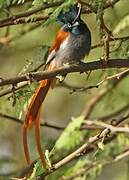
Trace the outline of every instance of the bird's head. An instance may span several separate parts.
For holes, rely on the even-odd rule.
[[[64,24],[63,29],[63,30],[68,31],[72,33],[77,35],[78,34],[85,32],[87,27],[85,23],[82,20],[80,16],[81,14],[81,6],[76,4],[72,6],[71,6],[68,12],[60,12],[60,13],[57,18],[57,20],[63,23]]]
[[[72,6],[71,6],[69,10],[70,11],[64,12],[61,11],[58,16],[57,19],[58,20],[63,23],[66,24],[72,24],[70,25],[74,24],[74,22],[80,19],[80,17],[81,7],[80,7],[76,4]]]

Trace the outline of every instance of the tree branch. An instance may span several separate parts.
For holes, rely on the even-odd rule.
[[[111,131],[116,133],[117,132],[129,133],[129,128],[127,127],[115,127],[112,125],[105,123],[101,121],[96,120],[92,121],[87,120],[83,122],[84,124],[91,125],[95,125],[106,128],[110,129]],[[129,114],[127,114],[125,118],[126,119],[128,119],[129,118]]]
[[[123,41],[121,42],[128,41],[129,40],[129,36],[124,36],[126,37],[120,37],[114,38],[110,37],[109,42],[118,41]],[[96,48],[101,47],[105,44],[101,43],[99,43],[97,44],[92,46],[91,49],[95,49]]]
[[[70,85],[66,83],[59,84],[59,87],[61,87],[71,90],[70,93],[71,94],[75,93],[76,92],[84,92],[90,89],[97,88],[98,88],[106,81],[114,79],[120,79],[120,77],[124,75],[126,72],[126,75],[128,71],[129,73],[129,69],[125,70],[116,74],[109,76],[105,77],[104,79],[97,83],[97,84],[84,87],[83,85],[83,87],[75,86]]]
[[[115,78],[117,79],[114,79],[114,83],[112,83],[112,86],[105,86],[101,89],[98,91],[97,95],[94,96],[89,100],[81,114],[82,115],[86,118],[84,119],[87,119],[89,117],[97,103],[111,90],[119,84],[122,79],[123,81],[123,77],[124,78],[128,75],[129,71],[128,70],[123,72],[126,72],[122,74],[122,72],[112,76],[107,77],[107,79],[110,79]],[[116,78],[118,74],[120,75],[120,78],[117,78]]]
[[[23,120],[20,119],[6,114],[0,112],[0,117],[3,118],[7,119],[13,122],[15,122],[21,125],[23,125]],[[49,128],[52,128],[56,130],[64,130],[65,127],[60,127],[46,122],[44,123],[40,123],[40,127],[41,126]]]
[[[89,167],[87,164],[83,164],[85,165],[73,175],[66,177],[68,176],[63,176],[63,177],[59,179],[61,180],[73,180],[77,178],[78,177],[82,177],[80,176],[86,175],[89,170],[100,164],[102,166],[109,164],[118,162],[119,161],[128,156],[129,156],[129,148],[125,150],[120,153],[115,155],[112,160],[104,160],[104,163],[102,160],[102,163],[98,161],[97,163],[97,161],[90,163]]]
[[[26,21],[26,19],[25,18],[30,16],[36,13],[46,9],[49,8],[59,6],[65,1],[60,0],[59,2],[51,3],[49,4],[45,3],[40,7],[30,10],[26,12],[21,13],[13,15],[10,16],[10,17],[3,19],[0,20],[0,28],[11,25],[14,25],[33,22],[38,22],[43,20],[47,20],[45,19],[49,18],[49,15],[45,17],[41,16],[37,17],[35,17],[32,21],[31,18]],[[85,6],[82,11],[82,13],[94,13],[92,12],[96,13],[96,12],[95,8],[90,5],[90,4],[83,2],[81,2],[81,3],[86,5],[86,9]],[[112,0],[112,2],[107,2],[105,5],[104,9],[106,9],[110,7],[113,7],[116,3],[120,1],[121,0]]]
[[[86,14],[90,13],[94,13],[92,12],[96,13],[96,10],[91,4],[86,2],[82,0],[80,0],[80,3],[86,6],[88,8],[85,8],[81,11],[84,13],[88,13]],[[119,2],[121,0],[113,0],[110,2],[111,1],[107,1],[104,7],[104,9],[108,9],[106,8],[112,7],[113,8],[115,4]]]
[[[129,104],[126,105],[114,112],[108,115],[106,115],[98,118],[102,121],[107,121],[117,116],[120,116],[127,111],[128,111],[129,107]]]
[[[26,18],[20,18],[15,20],[11,20],[6,22],[1,23],[0,21],[0,28],[7,26],[14,25],[22,24],[31,23],[35,22],[35,23],[40,21],[44,21],[48,19],[50,17],[48,16],[40,16],[36,17],[32,19],[31,18],[26,20]]]
[[[117,68],[124,68],[129,67],[129,59],[110,59],[107,65],[103,67],[103,60],[102,60],[86,63],[79,62],[81,63],[77,65],[72,65],[64,66],[54,70],[50,71],[36,72],[32,73],[28,73],[28,74],[17,77],[5,79],[1,78],[0,81],[0,86],[8,85],[10,84],[14,84],[14,85],[20,82],[31,80],[39,81],[45,79],[50,79],[55,77],[60,74],[61,75],[74,72],[84,72],[96,70],[100,69]]]
[[[25,17],[27,17],[38,12],[49,8],[58,6],[62,4],[64,2],[62,1],[58,1],[60,2],[56,2],[49,4],[45,3],[40,7],[30,10],[26,12],[21,13],[13,15],[7,18],[3,19],[0,20],[0,28],[2,25],[3,24],[7,22],[12,22],[13,21],[14,22],[18,19]]]
[[[40,178],[41,180],[48,175],[52,173],[64,165],[70,162],[78,157],[80,157],[87,154],[87,150],[91,145],[96,144],[96,143],[104,138],[104,142],[106,141],[106,137],[111,133],[111,130],[108,128],[106,128],[97,135],[93,137],[90,137],[87,143],[85,143],[76,150],[68,155],[64,158],[58,162],[54,164],[53,165],[51,170],[49,171],[47,171],[41,175],[40,174]],[[129,117],[123,118],[123,116],[120,120],[119,118],[117,122],[117,119],[114,123],[114,126],[117,126],[127,118]]]
[[[58,87],[62,87],[70,90],[70,94],[74,93],[75,92],[82,92],[90,89],[97,88],[101,85],[104,83],[102,82],[104,82],[111,79],[118,78],[124,73],[126,73],[126,71],[129,71],[128,69],[126,70],[121,72],[117,74],[110,76],[108,76],[101,81],[94,85],[86,86],[87,87],[73,86],[66,83],[58,84]],[[12,88],[7,88],[4,90],[0,91],[0,97],[4,96],[8,94],[12,93]],[[15,90],[15,92],[20,89],[23,88],[28,85],[28,82],[24,82],[20,84],[13,89],[13,93]],[[32,72],[36,72],[39,68],[38,66],[34,71],[30,71]],[[41,66],[45,65],[44,64],[44,63],[40,65]]]

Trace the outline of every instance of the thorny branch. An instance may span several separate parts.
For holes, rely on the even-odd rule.
[[[22,18],[14,20],[10,20],[9,22],[1,23],[0,24],[0,28],[3,27],[9,26],[12,25],[24,24],[29,23],[38,22],[47,20],[49,17],[50,16],[37,16],[39,17],[34,17],[36,18],[32,19],[31,18],[27,20],[24,18]]]
[[[12,15],[10,17],[3,19],[0,20],[0,28],[7,26],[12,25],[27,23],[40,22],[38,21],[47,20],[49,17],[49,15],[45,17],[43,16],[38,16],[32,19],[34,20],[31,20],[31,18],[26,21],[25,17],[30,17],[30,16],[48,8],[59,6],[64,2],[60,0],[60,1],[48,4],[49,3],[45,3],[40,7],[30,10],[26,12],[21,13]],[[80,2],[86,6],[86,7],[83,8],[82,13],[94,13],[92,12],[96,13],[96,10],[89,4],[82,1]],[[112,0],[112,2],[107,2],[105,5],[104,9],[111,7],[113,7],[116,3],[120,1],[121,0]]]
[[[114,75],[105,77],[105,78],[96,84],[94,85],[84,87],[74,86],[70,85],[66,83],[64,83],[58,86],[61,87],[62,87],[70,90],[70,94],[72,94],[76,92],[84,92],[90,89],[97,88],[98,88],[106,81],[114,79],[120,79],[121,76],[126,73],[129,72],[129,69],[125,70],[119,73],[115,74]]]
[[[35,72],[39,70],[40,68],[44,66],[46,59],[48,55],[48,51],[47,51],[44,57],[44,59],[42,59],[43,63],[42,63],[32,70],[31,69],[30,74],[31,72]],[[29,82],[24,82],[18,85],[19,86],[14,86],[13,92],[17,91],[18,90],[27,86],[28,84],[29,86]],[[4,90],[0,91],[0,97],[4,96],[8,94],[12,93],[12,87],[10,88],[11,87],[7,88]]]
[[[129,36],[124,36],[126,37],[120,37],[116,38],[114,37],[110,37],[109,42],[118,41],[125,42],[123,41],[128,41],[129,40]],[[99,44],[94,45],[90,48],[92,49],[99,48],[97,47],[102,47],[103,45],[103,43],[99,43]]]
[[[79,91],[84,91],[88,89],[97,88],[106,80],[107,80],[111,77],[108,77],[106,78],[100,82],[95,85],[90,86],[86,87],[79,87],[75,86],[73,87],[65,83],[60,86],[63,87],[64,87],[71,90],[71,93],[78,91],[81,92]],[[12,93],[12,88],[9,88],[0,92],[0,97],[1,97],[8,94]],[[15,87],[14,91],[16,91],[26,86],[27,85],[29,84],[27,83],[23,83],[20,85]],[[127,37],[115,38],[111,40],[119,40],[124,41],[129,39],[128,35]],[[43,63],[33,71],[30,72],[36,72],[40,67],[44,65],[44,63]],[[93,49],[98,47],[102,45],[103,44],[99,44],[95,46],[93,46]],[[22,34],[24,35],[25,31],[24,33],[24,30]],[[33,29],[33,28],[34,27],[30,28]]]
[[[52,165],[52,169],[49,171],[47,171],[40,176],[40,179],[42,179],[55,171],[66,164],[77,158],[87,154],[87,150],[91,145],[96,144],[96,143],[104,138],[104,143],[107,137],[111,132],[111,129],[107,128],[106,128],[97,135],[93,137],[90,137],[87,143],[85,143],[73,152],[68,155],[64,158],[58,162]],[[114,126],[117,126],[127,118],[122,118],[117,121],[114,121]],[[128,116],[127,117],[128,119]]]
[[[84,149],[89,147],[91,142],[91,144],[101,139],[100,136],[98,139],[98,136],[96,136],[92,139],[94,140],[92,141],[89,140],[89,143],[86,144],[79,149],[73,153],[72,152],[72,156],[71,153],[69,158],[69,156],[65,158],[61,161],[58,162],[60,163],[56,163],[53,168],[51,172],[47,172],[45,175],[45,176],[49,174],[58,169],[58,168],[71,161],[75,158],[80,156],[86,153],[85,152],[85,151],[81,153],[80,151],[82,150],[82,152],[84,147]],[[113,124],[116,125],[120,123],[126,119],[128,117],[124,117],[120,119],[117,119],[117,123]],[[105,129],[107,130],[103,131],[106,132],[104,131],[109,132],[108,128],[109,129],[110,127],[112,130],[112,126],[111,126]],[[124,75],[124,73],[121,73],[121,75]],[[79,152],[78,156],[76,153],[78,153]],[[118,75],[117,73],[118,77],[120,74]],[[42,175],[41,178],[42,180]]]
[[[105,121],[105,119],[109,119],[109,120],[113,119],[113,121],[118,121],[119,119],[123,121],[128,118],[129,115],[128,114],[119,118],[115,118],[113,117],[123,112],[124,110],[124,113],[126,109],[128,110],[129,105],[127,105],[123,107],[117,111],[107,116],[102,117],[98,117],[97,121],[97,123],[95,123],[96,122],[92,120],[90,121],[84,121],[80,129],[82,130],[86,129],[85,130],[87,129],[88,131],[89,129],[92,130],[99,130],[103,129],[103,125],[104,127],[108,124],[97,124],[99,123],[98,121]],[[23,120],[6,114],[0,112],[0,117],[3,118],[4,118],[13,122],[15,122],[21,125],[23,125]],[[42,123],[40,123],[41,128],[42,127],[45,127],[52,128],[56,130],[63,130],[66,128],[64,127],[60,127],[56,125],[51,124],[46,122]],[[95,126],[93,125],[95,124]]]
[[[86,103],[85,107],[81,114],[82,115],[86,118],[84,119],[87,119],[89,117],[97,103],[101,100],[102,100],[103,97],[115,87],[121,82],[121,80],[127,76],[128,76],[128,73],[123,73],[123,74],[120,75],[120,74],[118,75],[117,73],[118,76],[121,75],[120,76],[122,77],[117,79],[114,79],[114,84],[113,82],[112,86],[105,86],[99,91],[97,95],[93,96],[88,102],[89,103]],[[112,78],[118,77],[117,76],[113,75],[115,76],[112,76]],[[109,79],[111,79],[111,77],[110,75]]]
[[[109,44],[110,39],[112,35],[111,32],[107,27],[104,22],[103,13],[102,14],[100,18],[100,29],[104,34],[103,38],[104,46],[104,57],[105,63],[107,63],[109,58],[109,50],[110,52],[109,47],[110,47]]]
[[[129,133],[129,127],[114,127],[113,125],[109,124],[106,123],[99,120],[98,122],[98,120],[94,120],[90,121],[91,120],[87,120],[83,122],[83,124],[90,125],[96,125],[100,127],[108,128],[109,129],[113,132],[120,132]],[[123,121],[129,118],[129,112],[127,115],[119,119],[123,119],[121,120]],[[114,118],[111,123],[114,124],[116,121]]]
[[[0,79],[0,86],[3,86],[11,84],[16,85],[18,83],[30,80],[31,82],[32,80],[39,81],[45,79],[50,79],[56,77],[57,75],[61,75],[74,72],[84,72],[96,70],[100,69],[115,68],[125,68],[129,67],[129,60],[127,59],[110,59],[106,67],[104,66],[103,68],[103,62],[102,60],[90,62],[88,63],[84,63],[80,62],[79,64],[71,65],[64,66],[52,71],[46,71],[40,72],[28,73],[28,74],[17,77],[5,79],[3,78]],[[128,72],[127,73],[128,75]]]
[[[99,141],[104,138],[104,143],[110,142],[111,139],[112,141],[114,138],[114,134],[113,136],[112,135],[110,140],[109,136],[107,139],[107,135],[110,133],[111,134],[115,129],[115,133],[120,131],[121,133],[120,127],[114,127],[117,126],[123,122],[128,118],[129,118],[129,114],[126,115],[120,118],[117,118],[111,122],[111,125],[103,124],[101,123],[103,122],[91,121],[87,121],[84,123],[88,123],[90,125],[94,123],[98,125],[106,127],[102,132],[97,135],[93,137],[90,137],[87,143],[85,143],[72,153],[68,155],[64,158],[58,162],[54,164],[53,163],[52,169],[47,171],[43,174],[41,175],[39,179],[41,179],[46,176],[52,173],[61,167],[73,160],[79,157],[87,154],[94,150],[95,149],[89,147],[92,147],[92,144],[95,144]],[[122,152],[122,153],[117,155],[113,160],[115,162],[116,162],[127,156],[129,153],[127,149],[126,151]],[[5,115],[1,113],[0,116],[2,117],[11,119],[21,124],[22,122],[20,121],[16,118],[9,116]],[[122,128],[122,133],[123,131],[123,129]],[[124,132],[128,132],[126,131],[124,131]],[[31,168],[33,168],[32,166]]]
[[[107,135],[111,134],[111,130],[107,128],[106,128],[97,135],[93,137],[90,137],[87,143],[85,143],[76,150],[68,155],[64,158],[58,162],[54,164],[54,162],[51,169],[52,170],[49,170],[45,172],[41,175],[39,175],[41,176],[37,178],[43,180],[44,178],[45,177],[59,169],[61,167],[65,165],[75,159],[88,154],[93,151],[98,147],[96,146],[95,145],[96,143],[104,138],[104,144],[110,143],[110,141],[114,140],[115,137],[116,139],[116,135],[114,134],[109,137]],[[116,155],[116,159],[115,157],[114,160],[117,161],[125,157],[128,153],[127,152],[129,151],[123,152],[125,153],[119,154],[119,158],[118,159]],[[122,116],[122,118],[118,120],[116,119],[115,123],[114,121],[114,126],[116,126],[120,124],[122,122],[126,120],[125,116],[124,119]],[[32,170],[34,163],[25,171],[25,175],[23,172],[22,177],[29,173],[30,171],[30,167]],[[26,179],[25,176],[24,178]],[[94,144],[94,147],[93,145]]]
[[[21,13],[13,15],[8,18],[2,19],[0,21],[0,27],[8,26],[8,24],[9,22],[13,24],[17,24],[17,20],[19,23],[20,19],[21,18],[22,18],[30,16],[38,12],[49,8],[54,7],[61,5],[63,1],[58,1],[60,2],[56,2],[49,4],[46,3],[44,4],[40,7],[36,8],[32,10],[30,10],[26,12]],[[23,19],[21,20],[26,22],[25,19]],[[37,18],[40,20],[42,20],[42,18]],[[7,22],[7,26],[6,24]]]
[[[129,67],[129,61],[128,59],[122,60],[123,59],[119,59],[117,60],[110,60],[108,65],[107,63],[107,67],[103,67],[103,62],[101,61],[96,62],[88,63],[83,67],[81,67],[85,65],[78,65],[74,67],[63,67],[58,70],[56,70],[52,72],[48,72],[46,71],[42,73],[30,73],[29,75],[23,76],[7,79],[1,79],[0,81],[0,85],[2,86],[11,84],[14,85],[20,82],[22,82],[34,79],[35,80],[39,80],[47,78],[52,78],[59,74],[66,72],[68,73],[73,72],[83,72],[87,71],[92,70],[107,68],[118,68]],[[104,142],[108,141],[107,135],[112,131],[115,132],[120,132],[118,131],[122,130],[125,132],[124,128],[122,127],[124,129],[119,129],[121,127],[115,127],[129,117],[127,116],[117,120],[117,118],[113,125],[112,123],[111,125],[105,123],[99,122],[94,121],[95,125],[96,125],[100,126],[100,129],[104,127],[106,127],[101,133],[89,139],[87,143],[84,144],[79,148],[60,161],[54,164],[51,170],[52,171],[47,171],[45,174],[41,175],[40,179],[41,179],[57,170],[57,169],[75,159],[80,156],[88,154],[88,153],[92,151],[88,151],[92,145],[97,143],[99,141],[104,138],[105,140]],[[50,16],[37,16],[34,20],[28,19],[28,21],[24,20],[26,16],[30,16],[34,13],[35,13],[40,11],[44,9],[40,8],[28,12],[10,16],[7,20],[7,18],[0,21],[0,27],[17,24],[25,23],[42,21],[43,20],[48,20],[46,19]],[[109,58],[109,42],[111,42],[117,40],[128,40],[129,38],[129,37],[115,38],[109,37],[109,35],[106,30],[105,32],[106,36],[105,37],[105,46],[104,44],[105,50],[105,60],[107,61]],[[129,155],[129,150],[126,150],[114,158],[114,162],[116,162]],[[3,117],[19,123],[20,124],[22,124],[22,121],[16,118],[0,113],[0,117]],[[94,9],[88,4],[84,3],[87,7],[83,9],[84,14],[85,13],[90,13],[94,12]],[[114,7],[112,6],[120,0],[111,0],[113,1],[108,1],[104,8],[112,7]],[[106,78],[98,84],[98,86],[102,84],[105,80],[115,79],[119,80],[119,76],[118,74],[114,75],[114,76]],[[60,130],[64,129],[65,128],[55,126],[45,123],[46,124],[41,124],[41,126],[51,127]],[[128,75],[128,70],[120,74],[120,78],[124,75]],[[103,44],[99,44],[94,46],[91,48],[93,49],[97,47],[103,46]],[[51,7],[49,6],[45,7],[43,8],[45,9]],[[111,136],[111,140],[115,137],[113,136],[115,135]],[[55,6],[59,6],[56,3]],[[16,90],[20,88],[21,87],[17,88],[16,89]],[[93,152],[93,150],[95,149],[91,148]],[[109,137],[109,141],[110,143],[110,139]]]
[[[128,156],[129,156],[129,149],[126,149],[120,153],[116,154],[113,158],[114,159],[109,160],[105,160],[101,162],[97,161],[90,163],[89,165],[85,164],[84,165],[78,172],[73,175],[66,177],[68,176],[64,176],[59,180],[73,180],[77,178],[78,177],[80,177],[87,174],[89,170],[95,167],[100,164],[102,166],[109,164],[115,163],[119,161]]]

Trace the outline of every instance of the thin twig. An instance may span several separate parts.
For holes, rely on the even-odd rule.
[[[101,81],[94,85],[87,86],[85,87],[73,86],[66,83],[59,84],[58,86],[61,87],[65,88],[70,90],[70,94],[72,94],[76,92],[84,92],[90,89],[96,88],[100,88],[98,87],[103,84],[105,81],[113,79],[118,79],[124,74],[129,72],[129,69],[128,69],[126,70],[125,70],[116,74],[109,76],[106,77]]]
[[[129,36],[124,36],[126,37],[118,37],[116,38],[112,37],[114,38],[111,37],[109,41],[109,42],[120,41],[125,42],[123,41],[128,41],[129,40]],[[92,49],[99,48],[97,47],[102,47],[103,45],[103,43],[99,43],[99,44],[94,45],[90,48]]]
[[[58,1],[60,2],[54,2],[49,4],[45,3],[41,6],[34,9],[30,10],[26,12],[24,12],[10,16],[10,17],[3,19],[0,20],[0,27],[2,27],[2,23],[3,24],[7,22],[14,21],[14,22],[19,19],[25,17],[31,16],[31,15],[43,10],[53,7],[55,7],[61,5],[63,1]]]
[[[88,71],[106,68],[122,68],[129,67],[129,60],[127,59],[110,59],[106,67],[103,67],[103,62],[102,60],[86,63],[79,63],[79,65],[72,65],[64,66],[54,70],[50,71],[37,72],[33,73],[29,73],[29,77],[33,77],[34,80],[39,81],[45,79],[50,79],[60,74],[61,75],[74,72],[86,72]],[[28,81],[28,74],[13,78],[3,79],[1,78],[0,82],[0,86],[2,86],[12,84],[16,84],[20,82]]]
[[[57,87],[65,88],[69,90],[70,90],[70,94],[72,94],[76,92],[84,92],[90,89],[96,88],[100,88],[98,87],[103,84],[105,81],[117,78],[118,80],[125,72],[126,74],[129,70],[128,69],[126,70],[111,76],[109,76],[105,78],[101,81],[94,85],[92,85],[84,87],[70,85],[65,82],[61,83],[62,84],[57,84]],[[0,97],[4,96],[8,94],[12,93],[12,88],[6,88],[6,90],[4,90],[0,91]],[[22,83],[15,87],[14,91],[16,92],[16,91],[25,87],[28,85],[28,82],[26,83],[27,82],[23,83],[25,82]],[[44,63],[40,65],[38,65],[40,66],[34,69],[36,70],[30,72],[35,72],[41,67],[45,64]]]
[[[114,118],[115,117],[120,116],[121,118],[121,115],[127,111],[128,111],[129,107],[129,104],[126,105],[119,109],[115,112],[111,113],[111,114],[100,117],[98,118],[102,121],[107,121]]]
[[[105,123],[101,121],[95,121],[97,120],[91,121],[87,120],[83,122],[84,124],[91,125],[95,125],[110,129],[111,131],[116,133],[117,132],[129,133],[129,128],[127,127],[116,127],[112,125]],[[129,114],[128,114],[125,119],[128,119],[129,118]]]
[[[31,23],[35,23],[41,21],[45,21],[50,17],[48,16],[43,16],[39,15],[41,16],[36,17],[32,19],[33,18],[29,18],[26,22],[26,18],[22,18],[14,20],[8,21],[9,22],[0,23],[0,28],[12,25],[24,24]]]
[[[80,169],[75,173],[73,174],[75,175],[68,176],[64,176],[61,178],[59,179],[62,180],[72,180],[76,179],[76,178],[87,174],[89,170],[90,170],[100,164],[102,166],[109,164],[115,163],[119,161],[128,156],[129,156],[129,149],[127,149],[125,150],[120,153],[116,154],[114,158],[111,160],[105,160],[101,162],[97,161],[90,163],[90,165],[84,164],[82,168]]]
[[[0,113],[0,117],[3,118],[4,118],[13,122],[15,122],[21,125],[23,125],[23,120],[20,119],[6,114],[2,113]],[[52,128],[56,130],[64,130],[65,127],[60,127],[46,122],[44,123],[40,123],[40,127],[41,126],[49,128]]]
[[[40,174],[40,179],[41,179],[47,176],[55,171],[66,164],[70,162],[78,157],[82,156],[87,154],[87,150],[91,145],[96,144],[96,143],[104,138],[104,143],[106,139],[105,138],[111,132],[110,129],[107,128],[102,131],[102,132],[95,136],[94,137],[90,137],[87,143],[85,143],[82,145],[77,149],[73,152],[68,155],[64,158],[58,162],[52,165],[52,169],[49,171],[47,171],[41,175]],[[120,121],[116,122],[116,126],[120,124],[120,123],[126,119],[121,119],[121,121],[119,120]]]
[[[93,96],[89,101],[90,102],[86,103],[85,107],[81,114],[82,115],[86,118],[84,119],[87,119],[89,117],[97,103],[104,97],[105,97],[106,94],[120,83],[122,79],[123,80],[126,76],[128,76],[129,71],[127,70],[126,72],[126,70],[122,72],[112,76],[107,77],[107,79],[112,79],[114,80],[112,84],[112,86],[105,86],[100,90],[98,91],[97,95]],[[103,82],[102,80],[101,82]]]
[[[33,18],[33,21],[31,18],[26,21],[26,19],[25,18],[37,13],[38,12],[39,12],[48,8],[59,6],[63,3],[63,2],[65,2],[60,0],[59,2],[55,2],[48,4],[49,3],[45,3],[40,7],[30,10],[26,12],[24,12],[17,14],[11,15],[10,17],[3,19],[0,20],[0,26],[1,28],[6,26],[13,25],[21,24],[31,22],[31,23],[36,22],[38,22],[43,20],[49,18],[49,15],[45,17],[40,16],[38,17]],[[87,4],[87,5],[86,9],[85,6],[82,11],[82,13],[94,13],[92,12],[96,13],[96,11],[92,6]],[[110,7],[111,7],[116,4],[119,0],[113,0],[111,5],[111,3],[106,3],[104,9],[106,9]]]

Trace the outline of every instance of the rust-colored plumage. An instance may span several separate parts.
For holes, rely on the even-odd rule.
[[[57,49],[59,49],[62,42],[69,36],[69,32],[68,31],[64,31],[60,30],[57,35],[56,38],[56,40],[50,51],[54,50],[57,51],[59,50]]]
[[[43,167],[46,167],[45,156],[44,152],[42,150],[40,140],[40,114],[41,106],[49,90],[50,86],[54,87],[55,83],[56,83],[56,79],[45,79],[47,80],[42,80],[39,85],[32,97],[32,99],[30,103],[26,114],[25,121],[23,127],[23,139],[24,151],[26,159],[28,164],[30,164],[31,160],[30,159],[30,155],[28,145],[27,135],[29,128],[35,126],[35,139],[37,148]],[[69,34],[70,33],[60,30],[58,34],[57,35],[56,40],[50,51],[50,57],[53,50],[54,52],[54,58],[56,55],[56,53],[60,47],[61,44],[66,38]],[[48,62],[48,70],[52,70],[56,68],[56,64],[53,57],[51,57],[51,58]]]
[[[38,152],[40,156],[42,163],[44,167],[46,163],[45,162],[44,154],[41,149],[40,140],[40,113],[41,105],[45,98],[50,86],[52,80],[44,80],[42,81],[41,81],[39,86],[36,90],[35,94],[33,96],[27,112],[23,128],[23,140],[25,156],[28,163],[29,165],[30,163],[30,157],[28,148],[27,133],[28,129],[34,125],[35,127],[35,136],[37,148]]]

